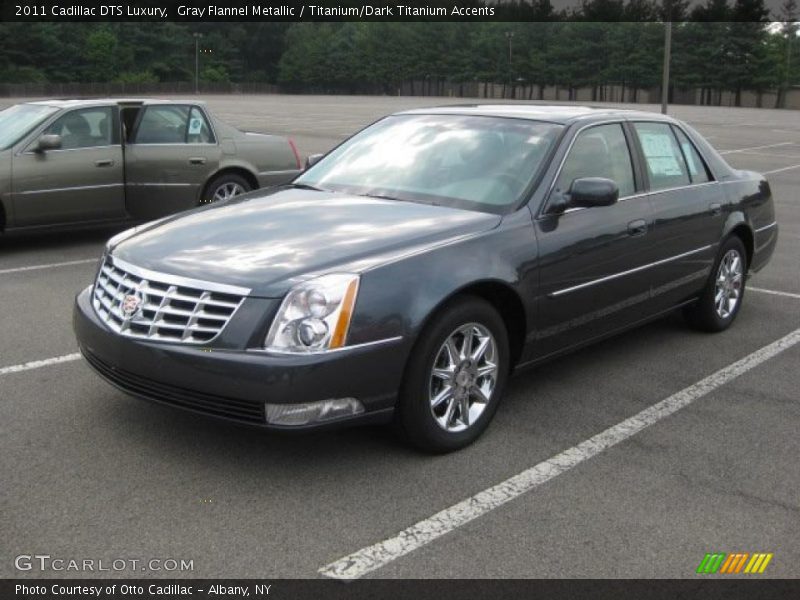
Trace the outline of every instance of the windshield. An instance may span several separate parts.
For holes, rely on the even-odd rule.
[[[422,202],[495,213],[503,213],[518,201],[542,165],[561,127],[555,124],[522,119],[453,115],[398,115],[384,119],[348,140],[295,180],[295,184],[310,186],[320,189]]]
[[[0,111],[0,149],[4,150],[12,146],[49,116],[59,110],[53,106],[26,104],[19,104]]]

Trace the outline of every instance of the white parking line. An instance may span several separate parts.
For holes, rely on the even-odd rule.
[[[748,156],[756,156],[772,158],[786,158],[795,159],[800,158],[800,155],[796,154],[778,154],[768,153],[756,151],[741,151],[741,154]]]
[[[748,286],[746,291],[751,291],[755,292],[768,294],[800,299],[800,294],[774,290],[752,287]]]
[[[35,265],[4,269],[0,270],[0,274],[4,274],[28,271],[59,267],[98,262],[100,258],[93,258],[89,259],[84,259],[64,262]]]
[[[14,365],[0,368],[0,376],[20,372],[56,364],[68,362],[77,360],[81,358],[82,357],[79,352],[41,360],[33,361],[22,364]]]
[[[355,552],[319,569],[319,573],[328,577],[345,580],[357,579],[429,543],[463,525],[493,510],[637,434],[646,428],[667,417],[723,385],[800,342],[800,329],[796,329],[778,340],[717,371],[713,374],[579,444],[506,480],[409,527],[390,538]]]
[[[726,150],[719,153],[723,155],[748,151],[755,150],[777,147],[791,145],[795,143],[788,141],[774,144],[743,148]]]
[[[798,165],[794,165],[777,169],[765,171],[762,172],[762,176],[763,175],[778,173],[784,171],[800,168],[800,164],[796,164]]]

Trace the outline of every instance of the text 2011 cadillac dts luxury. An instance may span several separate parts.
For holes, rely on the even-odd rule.
[[[691,325],[710,331],[725,330],[741,308],[747,273],[764,267],[776,247],[777,227],[770,187],[761,175],[732,169],[698,133],[680,121],[649,113],[596,108],[518,106],[463,106],[411,111],[386,117],[343,143],[286,186],[225,201],[121,233],[109,241],[95,283],[79,294],[73,320],[80,348],[90,365],[112,384],[138,397],[230,420],[273,428],[299,429],[355,422],[394,422],[411,443],[432,451],[451,451],[472,442],[484,431],[498,407],[509,373],[682,307]]]

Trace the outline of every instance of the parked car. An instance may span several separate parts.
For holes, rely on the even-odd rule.
[[[242,132],[214,117],[203,103],[192,101],[136,100],[108,100],[29,101],[0,111],[0,231],[133,220],[149,220],[262,187],[288,182],[300,172],[300,159],[291,141],[283,137]]]
[[[498,407],[509,373],[682,308],[692,325],[707,331],[723,331],[734,321],[742,305],[747,272],[762,269],[774,251],[778,231],[769,183],[757,173],[734,170],[691,126],[657,114],[619,110],[515,105],[454,107],[410,111],[386,117],[343,143],[286,186],[205,207],[117,237],[109,241],[95,283],[78,295],[73,323],[82,353],[97,372],[120,389],[146,399],[234,421],[278,429],[299,429],[358,422],[392,421],[411,442],[430,451],[447,451],[463,447],[483,433]]]

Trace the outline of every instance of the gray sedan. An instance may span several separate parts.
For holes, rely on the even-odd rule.
[[[300,171],[300,159],[291,140],[278,136],[242,132],[212,116],[205,105],[196,101],[134,100],[68,100],[22,103],[0,111],[0,231],[40,229],[61,225],[73,226],[131,220],[149,220],[256,189],[289,181]]]
[[[453,450],[474,441],[487,426],[498,408],[508,374],[681,308],[694,328],[717,333],[732,325],[743,303],[747,275],[767,265],[777,242],[778,229],[770,185],[760,174],[732,169],[702,136],[682,122],[652,113],[571,107],[471,106],[412,111],[387,117],[344,142],[289,185],[219,203],[118,235],[108,243],[94,283],[79,294],[73,321],[80,347],[89,364],[113,385],[145,399],[238,422],[278,429],[299,429],[359,422],[391,421],[414,444],[433,451]]]

